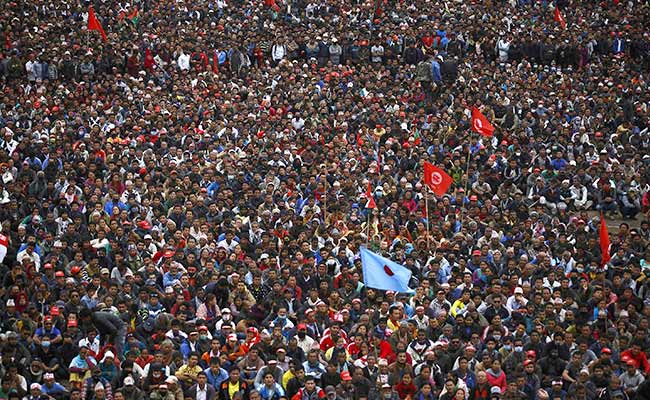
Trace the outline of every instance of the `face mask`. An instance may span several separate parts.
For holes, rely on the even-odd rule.
[[[501,335],[494,335],[494,337],[493,335],[494,339],[498,341],[499,339],[500,341]]]
[[[302,339],[304,339],[306,336],[306,332],[298,332],[298,336]]]
[[[285,320],[287,318],[286,315],[282,316],[279,315],[278,318],[281,320]]]
[[[223,320],[226,321],[230,321],[231,319],[231,315],[229,314],[224,314],[222,317]]]
[[[512,348],[512,346],[510,345],[505,345],[503,346],[505,350],[510,351]]]
[[[208,338],[207,335],[201,335],[199,336],[201,340],[206,340]]]
[[[515,352],[522,352],[523,350],[523,346],[515,346],[514,348]]]

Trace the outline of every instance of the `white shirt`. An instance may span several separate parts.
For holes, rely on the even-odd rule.
[[[96,355],[99,351],[100,347],[100,343],[99,336],[96,336],[94,340],[91,343],[87,337],[80,340],[78,344],[79,347],[86,346]]]
[[[177,64],[178,62],[178,67],[182,70],[189,70],[190,68],[190,55],[186,54],[182,54],[178,57]]]
[[[41,263],[40,256],[34,251],[30,254],[27,253],[27,249],[25,249],[17,253],[16,260],[22,263],[24,259],[28,259],[32,261],[34,264],[36,272],[39,272],[41,267]]]
[[[202,390],[199,385],[198,387],[197,385],[196,396],[195,400],[207,400],[207,384]]]

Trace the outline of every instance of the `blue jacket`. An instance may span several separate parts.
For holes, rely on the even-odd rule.
[[[441,68],[439,62],[434,60],[432,63],[432,71],[434,82],[440,82],[442,81],[441,72]]]

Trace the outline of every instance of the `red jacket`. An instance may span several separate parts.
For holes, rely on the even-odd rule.
[[[650,373],[650,365],[644,352],[640,351],[636,356],[633,354],[631,349],[627,349],[621,353],[621,358],[626,356],[635,362],[635,367],[638,369],[642,369],[646,374]]]
[[[507,386],[506,373],[501,370],[499,375],[495,376],[491,371],[493,371],[490,369],[486,371],[487,379],[490,386],[496,386],[500,388],[501,392],[501,393],[505,393]]]

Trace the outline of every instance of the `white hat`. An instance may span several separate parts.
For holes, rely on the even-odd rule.
[[[523,294],[523,289],[521,287],[517,287],[516,289],[515,287],[514,294]]]
[[[131,376],[127,376],[124,380],[124,385],[127,386],[134,385],[134,380]]]
[[[40,392],[41,388],[41,385],[37,383],[32,383],[30,386],[30,390],[39,390]]]
[[[100,382],[99,382],[95,385],[94,390],[96,391],[101,390],[105,390],[105,389],[104,385]]]

